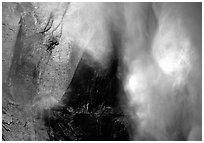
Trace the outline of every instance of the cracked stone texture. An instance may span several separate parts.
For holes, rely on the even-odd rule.
[[[63,95],[72,78],[83,51],[78,49],[72,37],[62,30],[62,34],[58,45],[56,45],[51,54],[47,50],[46,42],[51,36],[52,31],[59,23],[62,18],[62,15],[67,4],[62,3],[58,4],[36,3],[2,3],[2,72],[2,77],[3,90],[2,94],[3,98],[3,121],[2,119],[3,128],[2,132],[3,136],[3,140],[46,140],[47,138],[46,128],[44,127],[43,122],[39,116],[42,116],[40,110],[51,107],[59,101]],[[48,21],[51,12],[54,12],[53,24],[52,28],[45,33],[40,33],[43,29]],[[60,34],[60,25],[52,35],[56,36]],[[65,13],[65,18],[69,19],[69,17]],[[63,25],[70,24],[68,23],[63,23]],[[70,12],[68,7],[68,12]]]

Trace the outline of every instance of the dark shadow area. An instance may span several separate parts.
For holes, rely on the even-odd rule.
[[[129,131],[130,125],[127,116],[123,112],[120,105],[119,101],[119,97],[121,93],[122,81],[118,73],[118,70],[120,62],[118,58],[118,52],[116,47],[120,42],[118,37],[117,39],[117,34],[114,34],[112,40],[114,41],[112,45],[113,51],[110,56],[110,60],[108,68],[101,67],[101,65],[94,60],[91,55],[85,52],[84,53],[79,63],[72,80],[66,92],[63,97],[62,101],[63,105],[62,107],[56,107],[48,111],[45,111],[45,121],[48,128],[48,133],[51,140],[113,140],[130,140]]]
[[[64,96],[63,101],[65,106],[56,108],[45,112],[49,112],[45,117],[46,123],[49,129],[50,140],[129,140],[128,127],[129,126],[128,121],[121,109],[118,103],[119,87],[120,81],[117,76],[117,60],[113,60],[113,61],[108,69],[103,69],[97,65],[94,61],[91,65],[89,57],[85,52],[77,68],[71,83]]]

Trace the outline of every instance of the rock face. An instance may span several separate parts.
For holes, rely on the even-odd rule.
[[[60,21],[58,19],[62,19],[63,14],[64,11],[60,13],[59,7],[56,5],[53,7],[58,8],[59,11],[55,11],[55,17],[49,15],[53,11],[44,11],[45,5],[37,3],[3,3],[3,19],[2,23],[3,29],[3,68],[3,106],[5,113],[5,118],[8,112],[14,115],[9,115],[21,121],[22,117],[26,120],[27,116],[31,116],[30,120],[34,120],[32,105],[41,109],[49,108],[59,102],[72,78],[81,54],[83,50],[75,50],[77,47],[72,40],[67,40],[68,36],[61,32],[63,27],[64,26],[57,26],[57,20],[62,24],[62,20]],[[24,135],[18,135],[15,129],[20,129],[20,123],[12,122],[10,129],[8,133],[3,129],[3,133],[6,140],[36,140],[35,136],[33,127],[28,127],[33,131],[30,135],[34,136],[32,137],[24,138]],[[22,108],[19,112],[25,112],[30,113],[24,117],[19,114],[17,116],[18,109],[7,107],[11,101],[14,105]],[[33,121],[29,121],[31,126],[33,126]],[[14,133],[18,137],[13,136]],[[28,121],[25,121],[26,125]]]
[[[25,5],[24,3],[19,5],[23,8],[27,8],[27,11],[23,11],[19,23],[19,27],[18,32],[14,46],[13,53],[12,61],[8,78],[10,87],[11,85],[14,100],[22,104],[26,104],[34,100],[40,100],[40,106],[46,106],[45,109],[53,104],[51,103],[45,105],[44,101],[45,97],[49,102],[58,102],[61,98],[64,92],[72,77],[75,68],[77,64],[77,58],[72,55],[80,55],[80,53],[74,53],[72,48],[78,48],[70,40],[68,41],[64,39],[65,35],[64,36],[62,32],[58,34],[53,32],[60,30],[56,27],[53,31],[53,22],[57,19],[53,17],[47,17],[49,18],[46,25],[44,29],[40,28],[41,24],[42,25],[40,17],[37,17],[35,8],[32,3]],[[58,44],[54,43],[54,38],[56,41]],[[29,9],[28,5],[31,7]],[[72,63],[70,62],[72,58]]]

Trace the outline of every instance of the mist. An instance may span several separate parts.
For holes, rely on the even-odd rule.
[[[160,140],[181,140],[185,139],[192,140],[200,140],[202,131],[201,126],[202,112],[201,110],[202,106],[201,101],[202,97],[201,80],[201,76],[199,80],[197,75],[201,75],[201,65],[200,54],[201,47],[194,43],[193,36],[198,38],[201,36],[201,32],[197,30],[192,33],[191,29],[196,25],[202,27],[199,23],[201,17],[194,21],[192,21],[188,16],[188,8],[192,9],[197,7],[196,5],[186,4],[163,4],[155,4],[153,9],[157,11],[156,7],[163,7],[157,10],[161,10],[160,15],[155,13],[155,25],[152,27],[157,29],[146,29],[142,27],[147,21],[141,18],[145,11],[140,10],[142,14],[136,17],[145,23],[140,25],[136,18],[129,18],[128,22],[133,25],[128,27],[131,31],[127,29],[127,34],[129,42],[125,42],[124,48],[126,48],[127,52],[125,59],[130,66],[128,66],[129,71],[127,74],[126,82],[124,86],[129,100],[129,104],[135,112],[133,115],[132,110],[130,116],[139,124],[136,130],[135,140],[147,140],[151,139]],[[149,39],[146,33],[151,33]],[[200,12],[195,12],[194,15],[196,15]],[[134,28],[134,25],[139,25]],[[138,28],[140,30],[133,30]],[[196,135],[194,138],[192,134]]]
[[[201,136],[202,114],[201,109],[202,105],[201,101],[202,97],[201,76],[201,27],[200,23],[201,17],[201,6],[198,4],[193,4],[189,3],[185,4],[163,3],[156,3],[152,4],[146,3],[113,3],[109,4],[101,3],[89,3],[85,4],[73,4],[79,5],[80,11],[72,14],[76,20],[71,22],[73,31],[66,31],[74,37],[79,44],[79,48],[87,51],[102,67],[106,67],[110,58],[110,53],[114,51],[111,47],[112,42],[110,39],[110,29],[113,28],[120,34],[121,40],[121,46],[118,47],[117,52],[122,52],[120,58],[127,69],[125,71],[123,81],[125,95],[128,99],[126,104],[130,107],[124,110],[127,111],[130,117],[137,126],[134,127],[134,140],[200,140]],[[189,14],[189,10],[194,11]]]

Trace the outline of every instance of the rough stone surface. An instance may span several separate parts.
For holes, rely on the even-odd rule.
[[[71,41],[67,41],[64,37],[70,36],[61,34],[61,38],[58,45],[55,46],[53,51],[48,51],[49,41],[52,38],[60,34],[60,30],[57,27],[56,33],[52,34],[52,32],[59,23],[64,11],[60,9],[67,6],[66,4],[56,5],[52,5],[54,8],[45,8],[49,6],[45,3],[3,3],[2,26],[2,42],[3,44],[2,49],[3,55],[2,53],[3,87],[3,133],[3,140],[45,140],[48,138],[42,118],[42,114],[38,120],[38,114],[41,114],[43,109],[49,108],[55,104],[60,100],[72,78],[75,69],[80,58],[80,50],[72,50],[77,47]],[[52,27],[45,32],[42,32],[44,28],[49,21],[50,14],[53,10],[55,14],[52,20],[54,21]]]

